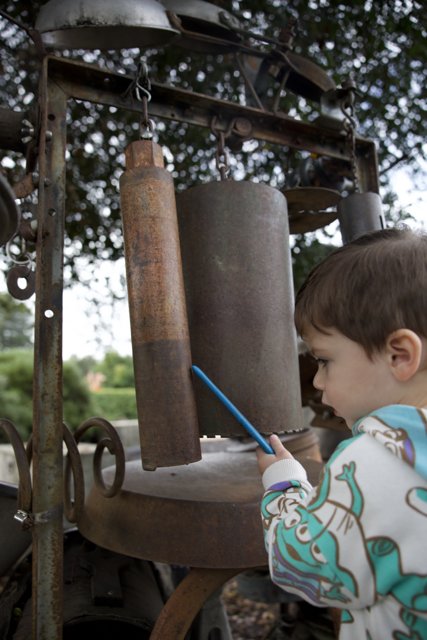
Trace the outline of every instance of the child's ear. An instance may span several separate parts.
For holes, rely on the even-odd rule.
[[[418,370],[422,361],[423,349],[422,341],[416,333],[408,329],[399,329],[388,336],[386,344],[386,349],[392,373],[397,380],[401,382],[407,381],[413,377]]]

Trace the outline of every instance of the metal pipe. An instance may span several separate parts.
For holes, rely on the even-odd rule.
[[[152,470],[159,466],[169,466],[185,464],[199,460],[201,456],[196,409],[191,377],[191,357],[173,181],[169,172],[165,170],[161,147],[150,140],[137,140],[126,148],[126,170],[120,179],[121,203],[133,355],[142,462],[144,469]]]
[[[63,563],[63,467],[62,444],[62,310],[65,189],[66,95],[47,76],[46,60],[43,66],[40,93],[42,120],[40,139],[40,173],[36,273],[36,300],[35,323],[33,404],[34,417],[33,434],[33,567],[32,636],[34,640],[60,640],[62,636],[62,616],[63,604],[62,585]],[[48,128],[52,133],[51,137],[46,135]]]

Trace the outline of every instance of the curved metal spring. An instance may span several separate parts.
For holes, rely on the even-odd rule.
[[[64,472],[64,512],[69,522],[77,522],[83,510],[85,501],[85,488],[83,468],[78,443],[90,428],[101,428],[108,434],[98,442],[94,453],[93,464],[94,482],[101,494],[107,497],[114,497],[122,486],[125,474],[125,457],[123,445],[114,427],[106,419],[98,417],[92,417],[83,422],[73,435],[66,424],[62,424],[63,437],[67,450]],[[32,436],[30,436],[26,447],[14,424],[9,420],[0,418],[0,427],[5,433],[13,448],[19,475],[17,513],[24,528],[30,528],[34,523],[34,518],[32,512],[32,482],[30,469],[33,452]],[[113,482],[110,486],[106,485],[103,478],[101,462],[103,453],[106,448],[116,459],[116,471]],[[73,496],[71,491],[70,480],[71,472],[73,479]]]

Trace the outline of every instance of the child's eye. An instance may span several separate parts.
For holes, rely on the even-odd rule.
[[[328,361],[326,359],[320,358],[316,358],[316,361],[319,367],[323,367],[327,365]]]

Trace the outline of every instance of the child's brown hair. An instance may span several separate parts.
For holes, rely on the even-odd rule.
[[[296,296],[295,322],[298,333],[303,337],[306,330],[311,326],[325,333],[332,327],[361,345],[369,356],[383,348],[389,335],[400,327],[410,329],[422,337],[427,337],[427,234],[421,231],[414,231],[406,227],[400,227],[371,232],[336,250],[312,270]]]

